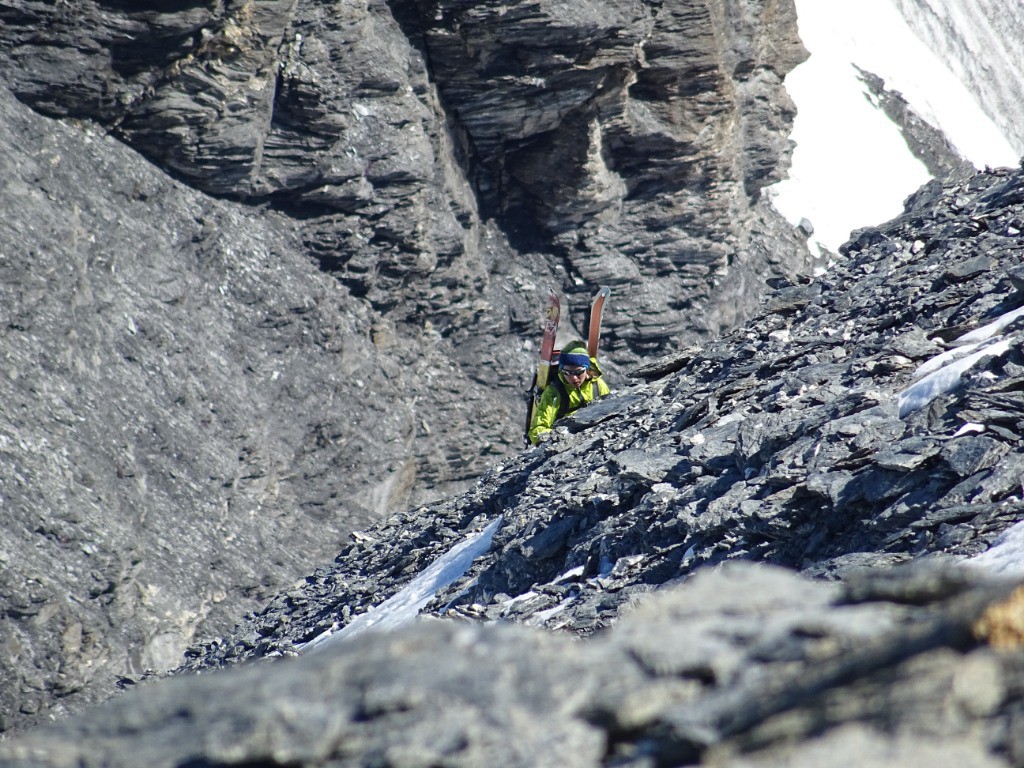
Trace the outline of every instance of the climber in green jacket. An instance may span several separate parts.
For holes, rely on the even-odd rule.
[[[560,351],[557,376],[548,383],[533,411],[528,436],[532,444],[537,444],[542,434],[550,431],[556,420],[608,394],[610,390],[603,378],[596,359],[588,355],[586,344],[579,339],[571,342]]]

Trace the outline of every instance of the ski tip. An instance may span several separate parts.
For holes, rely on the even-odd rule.
[[[608,286],[601,286],[594,298],[598,298],[607,297],[611,292],[611,288]]]

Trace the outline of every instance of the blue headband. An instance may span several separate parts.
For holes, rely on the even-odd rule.
[[[564,368],[566,366],[575,366],[589,369],[591,365],[590,357],[584,352],[579,353],[561,353],[559,357],[559,366]]]

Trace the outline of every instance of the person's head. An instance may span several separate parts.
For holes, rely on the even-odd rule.
[[[589,370],[591,366],[591,361],[585,343],[579,339],[571,342],[562,349],[559,355],[559,369],[567,380],[577,385],[586,379]]]

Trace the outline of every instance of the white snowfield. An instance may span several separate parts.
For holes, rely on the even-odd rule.
[[[944,61],[961,82],[973,83],[972,92],[985,111],[1008,138],[1020,156],[1024,153],[1024,68],[1024,45],[1021,40],[1024,27],[1024,3],[1013,0],[894,0],[918,37]]]
[[[796,0],[800,34],[811,56],[786,77],[786,86],[798,109],[791,138],[796,144],[788,179],[766,190],[776,208],[795,226],[805,217],[815,228],[809,242],[814,253],[820,254],[818,243],[834,253],[854,229],[887,221],[902,212],[903,200],[931,178],[923,164],[912,155],[898,129],[870,98],[854,65],[884,79],[887,89],[899,91],[920,116],[941,130],[963,156],[977,167],[1016,166],[1021,156],[1000,128],[987,116],[973,94],[930,47],[916,36],[897,8],[898,0]],[[983,17],[962,10],[978,0],[929,0],[934,5],[954,6],[960,12],[949,15],[952,22],[965,26],[957,32],[970,39],[983,39],[988,30],[972,30],[972,25],[983,26]],[[1014,75],[1024,83],[1024,72],[1006,72],[1018,59],[999,60],[998,49],[983,49],[993,57],[985,71],[1005,79]],[[921,12],[915,3],[903,2],[906,13]]]

